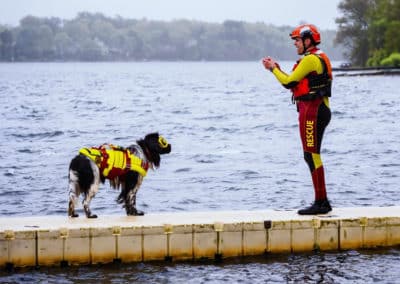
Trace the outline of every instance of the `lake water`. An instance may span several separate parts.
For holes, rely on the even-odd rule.
[[[138,194],[138,209],[151,212],[281,209],[296,209],[312,203],[313,193],[310,174],[303,158],[297,125],[297,113],[290,99],[291,95],[257,62],[178,62],[174,63],[147,62],[143,63],[30,63],[0,64],[0,104],[1,112],[0,141],[0,216],[67,215],[67,178],[69,162],[81,147],[110,143],[127,146],[148,133],[158,130],[173,145],[171,154],[162,157],[160,169],[148,174]],[[322,157],[326,171],[327,192],[333,207],[388,206],[399,205],[400,165],[400,105],[399,100],[400,76],[363,76],[359,77],[335,77],[331,101],[332,119],[324,137]],[[19,270],[13,273],[0,272],[0,282],[16,282],[99,283],[99,279],[112,283],[121,283],[129,281],[161,283],[216,283],[220,282],[285,283],[354,283],[397,282],[400,276],[400,250],[394,248],[380,251],[356,251],[273,256],[227,260],[222,263],[142,263],[116,266],[97,266],[62,269]],[[97,214],[126,214],[115,201],[118,194],[105,183],[92,202],[92,211]],[[288,71],[291,63],[285,62],[281,65]]]

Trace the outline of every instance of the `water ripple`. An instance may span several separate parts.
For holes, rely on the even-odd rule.
[[[11,136],[13,136],[17,138],[39,138],[37,139],[50,138],[60,136],[64,134],[64,132],[62,131],[49,131],[49,132],[31,133],[12,133]]]

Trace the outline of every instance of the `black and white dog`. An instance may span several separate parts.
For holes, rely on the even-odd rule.
[[[154,169],[159,167],[160,163],[160,155],[171,153],[171,146],[166,139],[157,133],[152,133],[139,140],[135,144],[125,148],[109,144],[104,144],[98,147],[85,148],[80,149],[79,154],[72,159],[69,169],[69,202],[68,215],[71,217],[78,217],[75,211],[75,206],[78,201],[80,194],[84,194],[83,205],[85,213],[88,218],[97,218],[97,215],[91,213],[90,206],[90,202],[97,192],[99,188],[100,182],[104,183],[105,179],[109,180],[112,187],[117,189],[122,188],[117,200],[118,203],[123,203],[126,210],[127,215],[143,215],[145,213],[136,209],[136,194],[141,185],[143,179],[147,172],[148,168]]]

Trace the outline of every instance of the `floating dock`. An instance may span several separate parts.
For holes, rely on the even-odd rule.
[[[400,67],[365,67],[357,68],[351,67],[347,67],[345,68],[332,68],[332,69],[335,73],[335,76],[339,77],[356,76],[368,76],[385,75],[389,75],[393,76],[396,75],[400,75]],[[336,73],[337,72],[342,72],[340,73]]]
[[[383,247],[400,245],[400,207],[363,207],[361,208],[335,208],[330,214],[314,216],[300,216],[294,211],[265,210],[259,211],[227,211],[148,214],[144,216],[100,216],[96,219],[87,219],[83,216],[74,219],[63,216],[19,217],[9,217],[5,216],[0,218],[0,268],[79,265],[119,262],[142,262],[154,260],[182,260],[213,259],[274,253],[292,253],[319,250],[323,251]]]

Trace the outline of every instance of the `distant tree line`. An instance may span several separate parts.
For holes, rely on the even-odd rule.
[[[19,26],[15,27],[0,26],[0,61],[116,61],[171,60],[205,60],[209,61],[236,60],[256,60],[266,55],[270,55],[283,60],[296,58],[295,50],[288,36],[292,28],[287,26],[279,27],[262,23],[250,23],[228,20],[220,24],[185,20],[177,20],[169,22],[131,19],[126,19],[119,17],[110,18],[98,13],[81,12],[73,20],[65,20],[58,18],[42,18],[27,16],[20,20]],[[334,59],[342,58],[343,49],[334,47],[335,31],[323,31],[324,50]]]
[[[348,51],[346,56],[350,59],[353,65],[362,66],[396,66],[400,67],[400,0],[343,0],[338,7],[343,15],[335,21],[339,25],[336,41],[344,45]]]

